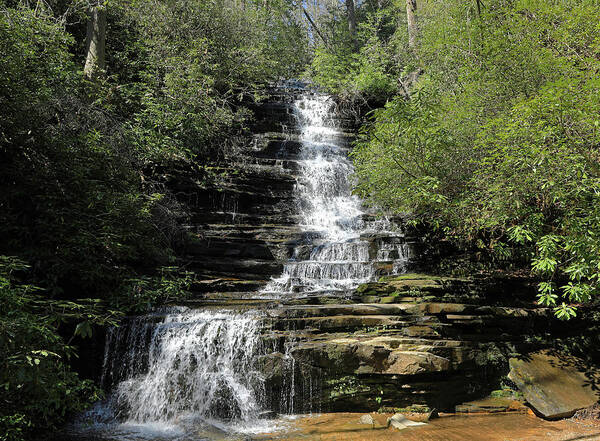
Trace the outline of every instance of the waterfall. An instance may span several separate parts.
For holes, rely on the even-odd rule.
[[[313,411],[319,407],[320,374],[318,368],[296,363],[293,354],[296,342],[293,329],[283,338],[274,334],[270,351],[263,333],[267,327],[258,311],[239,312],[205,309],[198,310],[177,307],[126,320],[121,326],[108,331],[101,384],[110,392],[109,398],[94,409],[91,419],[110,426],[100,439],[147,439],[136,435],[132,438],[114,427],[159,428],[158,439],[173,439],[162,429],[172,429],[195,434],[192,439],[224,439],[221,434],[236,433],[273,432],[280,422],[261,418],[268,409],[291,413]],[[281,149],[299,149],[294,166],[298,172],[294,195],[303,240],[298,243],[279,277],[274,278],[256,296],[266,298],[325,294],[344,295],[361,283],[373,280],[383,268],[386,274],[402,272],[409,256],[401,234],[392,230],[390,222],[373,220],[359,198],[352,194],[352,164],[348,157],[348,135],[338,127],[332,98],[324,95],[305,93],[293,105],[300,143],[281,143]],[[273,360],[280,360],[280,369],[271,368],[277,375],[270,377],[261,362],[273,354],[280,354]],[[224,195],[222,210],[235,213],[238,199],[226,199]],[[220,429],[221,435],[208,434],[199,435],[199,426]],[[268,395],[267,390],[276,390],[278,396]],[[280,379],[267,382],[264,376]]]
[[[365,221],[366,213],[359,197],[352,194],[352,179],[353,167],[348,155],[346,135],[337,127],[333,100],[330,96],[306,93],[294,102],[294,114],[300,134],[301,148],[298,161],[300,174],[295,191],[300,215],[300,226],[312,250],[306,258],[299,257],[300,253],[296,251],[279,277],[273,278],[261,292],[265,295],[283,296],[292,294],[345,293],[362,283],[372,280],[378,274],[374,263],[390,263],[390,273],[402,272],[408,256],[407,250],[399,234],[390,231],[391,225],[384,220],[374,221]],[[386,231],[385,238],[376,236],[382,231]],[[300,247],[305,248],[307,243],[302,243]]]
[[[351,193],[351,184],[350,179],[353,169],[351,162],[347,159],[346,150],[338,139],[342,134],[335,126],[332,116],[333,102],[330,97],[323,95],[305,96],[297,100],[294,106],[295,113],[301,133],[300,138],[302,145],[300,160],[301,179],[298,185],[297,195],[300,203],[301,225],[305,230],[319,232],[328,241],[340,241],[356,237],[362,226],[361,217],[363,213],[360,199]]]
[[[200,421],[232,423],[228,430],[243,431],[258,422],[264,397],[264,378],[256,367],[256,359],[263,349],[260,336],[260,318],[256,312],[244,312],[194,310],[181,307],[136,318],[120,327],[110,330],[106,343],[103,381],[113,385],[113,391],[102,412],[105,419],[121,421],[128,425],[161,425],[165,427]]]

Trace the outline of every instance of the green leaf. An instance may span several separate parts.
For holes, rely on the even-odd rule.
[[[74,334],[77,335],[81,336],[83,338],[87,338],[92,336],[92,329],[91,325],[89,321],[86,321],[79,323],[76,327]]]

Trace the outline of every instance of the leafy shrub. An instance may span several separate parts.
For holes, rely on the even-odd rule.
[[[539,300],[542,304],[553,307],[558,318],[574,317],[577,306],[590,301],[599,293],[600,266],[598,245],[600,237],[599,201],[600,169],[597,148],[599,144],[600,84],[596,78],[599,69],[600,31],[597,20],[600,6],[594,1],[543,2],[532,0],[502,1],[487,5],[479,14],[472,3],[444,0],[440,2],[422,2],[419,14],[421,31],[418,50],[419,61],[425,69],[408,100],[397,96],[372,114],[372,124],[366,128],[353,153],[358,181],[357,191],[375,204],[400,213],[409,214],[443,232],[446,236],[486,251],[501,260],[525,255],[531,264],[531,271],[540,278]]]
[[[65,343],[58,333],[59,324],[73,320],[84,320],[98,324],[114,324],[115,313],[101,314],[99,310],[71,302],[49,301],[40,296],[40,289],[34,286],[21,284],[16,281],[16,274],[25,272],[28,268],[21,260],[0,255],[0,439],[8,441],[19,441],[32,433],[55,428],[61,425],[69,415],[84,408],[101,397],[101,391],[89,380],[82,380],[68,368],[69,359],[75,355],[75,348]]]

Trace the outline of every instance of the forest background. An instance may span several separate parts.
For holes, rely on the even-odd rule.
[[[529,271],[539,279],[539,302],[554,308],[559,319],[575,316],[578,305],[595,301],[600,275],[600,5],[595,0],[378,0],[352,1],[224,0],[0,0],[0,440],[21,440],[59,427],[68,417],[100,398],[103,392],[89,379],[81,378],[72,368],[80,346],[98,327],[115,324],[124,313],[135,313],[186,296],[194,276],[179,266],[178,251],[185,241],[186,207],[165,187],[164,174],[186,168],[208,183],[219,179],[215,165],[229,160],[247,141],[252,120],[251,105],[264,98],[273,82],[297,77],[310,81],[359,115],[363,127],[352,154],[356,169],[356,192],[372,205],[426,227],[439,240],[448,240],[486,267]]]

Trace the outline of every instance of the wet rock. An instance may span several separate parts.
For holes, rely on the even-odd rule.
[[[294,357],[305,361],[312,365],[320,366],[330,371],[339,371],[347,373],[362,375],[371,374],[396,375],[413,375],[449,371],[452,366],[449,359],[426,351],[426,349],[435,350],[433,346],[401,344],[405,342],[410,344],[410,340],[396,340],[383,337],[379,338],[358,339],[354,338],[337,338],[321,343],[310,343],[299,345],[294,351]],[[401,350],[410,348],[414,350]],[[398,350],[391,349],[395,346]]]
[[[426,423],[413,421],[410,420],[400,413],[396,413],[391,417],[387,420],[388,426],[398,430],[402,430],[410,427],[421,426],[426,425]]]
[[[439,337],[440,333],[432,326],[409,326],[403,330],[404,335],[411,337],[427,337],[431,338]]]
[[[395,291],[394,287],[389,284],[385,283],[373,282],[365,283],[360,285],[356,290],[357,293],[364,295],[378,295],[387,294],[391,293]]]
[[[509,378],[518,386],[527,401],[541,416],[551,419],[570,417],[578,410],[595,404],[600,398],[598,387],[600,379],[600,371],[587,365],[584,361],[575,357],[562,355],[546,351],[541,351],[525,355],[521,358],[511,358]]]
[[[267,410],[265,411],[259,412],[258,416],[262,419],[272,419],[277,417],[277,413],[273,411],[269,410]]]
[[[587,408],[579,410],[574,414],[573,418],[574,420],[585,421],[584,420],[597,422],[600,421],[600,404],[595,404]]]
[[[285,372],[285,366],[284,355],[278,352],[274,352],[260,357],[257,361],[257,366],[264,375],[266,381],[272,386],[278,386],[282,383]]]
[[[489,397],[482,399],[469,402],[458,405],[454,408],[456,413],[499,413],[512,412],[527,413],[528,409],[521,401],[516,400],[512,397]]]
[[[413,412],[405,414],[406,418],[412,421],[425,423],[431,420],[439,417],[437,409],[432,410],[423,412]],[[427,410],[427,406],[422,406],[425,407]],[[417,405],[412,407],[418,407]]]
[[[432,409],[431,411],[426,414],[427,416],[427,420],[425,421],[430,421],[428,420],[439,418],[439,414],[437,409]]]
[[[328,302],[308,300],[291,304],[287,302],[269,312],[274,332],[294,338],[296,342],[289,355],[300,366],[308,366],[319,383],[319,393],[309,398],[323,411],[374,411],[385,407],[412,417],[412,407],[419,405],[451,411],[460,403],[468,403],[463,412],[521,411],[523,406],[515,401],[475,404],[472,400],[487,396],[491,386],[507,373],[509,355],[519,350],[515,342],[523,341],[523,335],[543,335],[548,325],[548,309],[536,307],[489,305],[467,297],[456,301],[457,296],[475,289],[464,280],[412,274],[406,276],[382,277],[379,282],[363,285],[362,292],[376,291],[375,295],[357,295],[349,299],[331,298]],[[440,286],[436,294],[399,296],[390,282]],[[399,300],[393,303],[384,303],[386,296]],[[419,422],[428,419],[419,413]],[[361,298],[368,303],[358,303]]]
[[[374,426],[375,423],[373,417],[369,414],[365,414],[367,415],[362,415],[359,420],[359,424]]]

